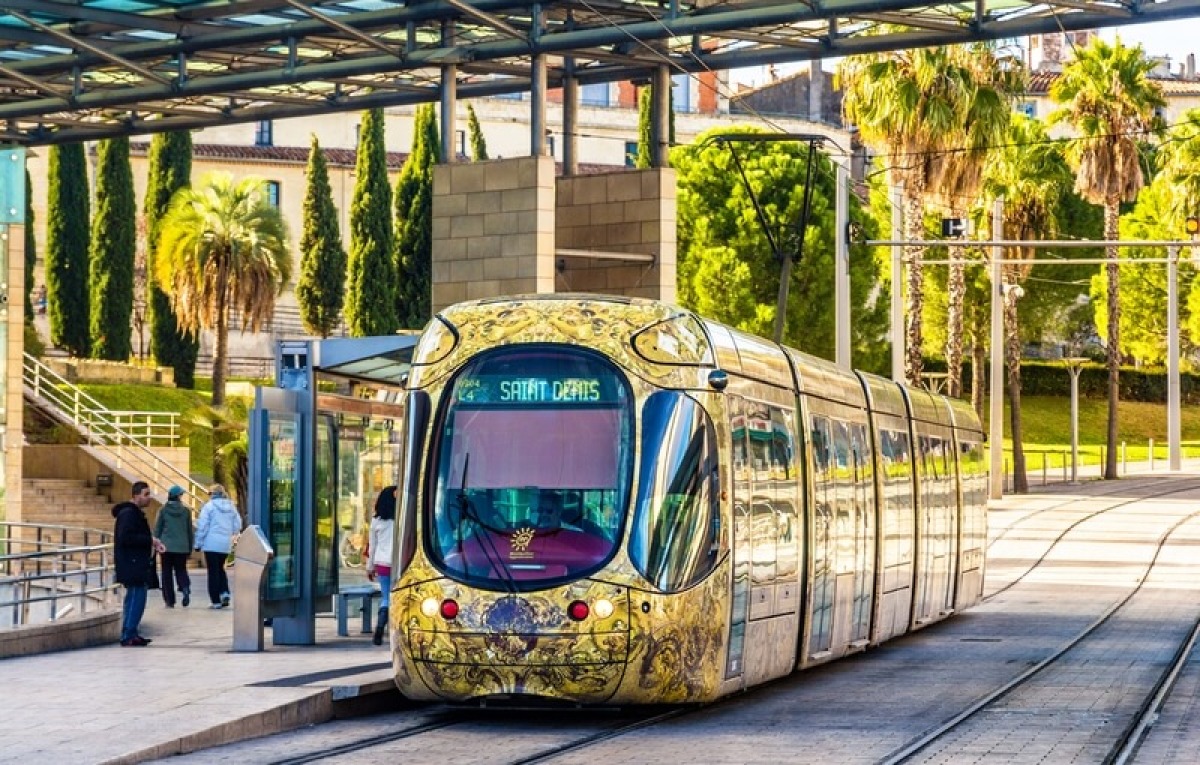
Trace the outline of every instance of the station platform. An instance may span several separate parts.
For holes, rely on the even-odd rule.
[[[151,592],[141,632],[155,642],[145,648],[127,648],[115,644],[0,661],[0,763],[54,762],[75,763],[131,763],[155,760],[324,722],[339,716],[410,706],[394,689],[389,648],[373,646],[369,634],[360,634],[360,621],[351,618],[348,636],[338,636],[337,620],[331,615],[318,617],[316,646],[274,646],[267,628],[265,652],[232,653],[232,609],[213,610],[208,607],[203,570],[193,572],[193,602],[189,608],[166,609],[158,592]],[[1031,495],[1010,495],[992,505],[993,536],[1026,511],[1075,495],[1082,499],[1112,492],[1120,484],[1095,480],[1094,467],[1080,484],[1039,486],[1031,477]],[[1154,475],[1172,476],[1161,463],[1152,475],[1146,465],[1130,466],[1129,480],[1141,482]],[[1200,460],[1187,460],[1184,472],[1200,474]],[[949,631],[968,628],[970,620],[964,620]],[[1004,566],[997,566],[990,574],[1002,575]],[[819,682],[808,681],[805,688],[819,688]],[[915,644],[932,638],[923,632]]]
[[[63,763],[127,763],[142,762],[327,721],[340,714],[397,707],[403,703],[392,679],[389,647],[372,645],[370,634],[359,634],[359,620],[351,619],[348,637],[339,637],[333,615],[318,616],[316,646],[272,646],[270,628],[266,629],[265,652],[232,653],[233,608],[209,609],[204,571],[192,571],[192,604],[167,610],[158,591],[150,592],[141,632],[154,642],[147,647],[123,647],[117,644],[10,659],[0,662],[0,763],[56,762]]]

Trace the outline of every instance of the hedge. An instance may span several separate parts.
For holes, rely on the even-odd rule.
[[[1070,375],[1062,362],[1038,362],[1024,361],[1022,367],[1022,395],[1070,397]],[[1164,370],[1147,370],[1122,367],[1119,374],[1120,400],[1154,403],[1167,403],[1167,376]],[[1107,399],[1108,374],[1105,365],[1098,363],[1090,363],[1083,368],[1079,376],[1079,394],[1081,398]],[[1200,375],[1180,372],[1181,403],[1186,404],[1200,404]],[[963,382],[964,396],[969,395],[971,384],[971,364],[963,363]],[[942,360],[926,360],[926,372],[945,372],[945,366]]]

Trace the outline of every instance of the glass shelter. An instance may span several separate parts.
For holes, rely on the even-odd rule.
[[[263,591],[263,614],[272,618],[274,644],[306,645],[315,643],[315,615],[330,610],[332,597],[340,587],[366,583],[365,562],[367,531],[376,498],[385,487],[396,485],[400,460],[404,381],[418,337],[413,335],[280,342],[276,354],[276,387],[258,387],[250,421],[250,522],[261,526],[275,551]]]

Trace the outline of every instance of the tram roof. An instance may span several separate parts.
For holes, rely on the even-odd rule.
[[[582,84],[644,79],[665,64],[674,74],[712,71],[898,49],[988,40],[1200,16],[1200,0],[1048,0],[977,0],[973,3],[935,3],[916,0],[824,0],[818,3],[773,0],[549,0],[540,4],[509,0],[5,0],[0,6],[0,141],[28,145],[51,144],[440,100],[443,75],[453,76],[459,99],[530,91],[536,56],[546,63],[548,87],[559,87],[569,73]]]
[[[358,338],[341,338],[325,339],[314,343],[314,366],[321,372],[365,381],[400,386],[403,378],[409,371],[414,350],[420,339],[418,334],[406,335],[393,335]]]

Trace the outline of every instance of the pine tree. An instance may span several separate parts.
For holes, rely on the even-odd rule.
[[[37,308],[33,304],[33,293],[35,285],[34,272],[36,265],[36,240],[34,230],[35,219],[32,204],[32,190],[31,179],[27,166],[25,172],[25,214],[24,225],[25,287],[25,323],[31,325]]]
[[[86,157],[83,143],[51,146],[48,163],[46,279],[51,342],[76,357],[87,356],[90,346],[88,297],[89,195]]]
[[[180,329],[177,317],[171,307],[169,295],[161,288],[157,279],[154,256],[158,246],[162,220],[176,191],[190,185],[192,158],[192,141],[190,131],[182,130],[156,134],[151,140],[148,157],[149,170],[146,194],[143,205],[146,237],[148,299],[151,333],[151,351],[158,364],[172,367],[176,386],[193,389],[199,346],[199,336]]]
[[[364,113],[360,129],[356,163],[356,185],[351,207],[350,223],[351,244],[349,256],[346,301],[346,315],[351,335],[358,336],[390,334],[398,327],[395,309],[395,269],[392,261],[391,190],[387,175],[386,152],[382,109],[373,109]]]
[[[134,266],[136,242],[136,211],[128,137],[121,137],[99,141],[96,192],[97,205],[92,224],[89,264],[90,272],[90,324],[92,339],[91,354],[96,358],[125,361],[131,356]]]
[[[304,229],[301,241],[301,274],[296,289],[296,295],[305,329],[311,333],[327,338],[339,320],[345,296],[347,257],[342,244],[325,157],[314,133],[312,137],[307,171],[308,183],[303,207]]]
[[[395,212],[397,236],[396,260],[400,283],[397,301],[397,313],[402,327],[420,329],[431,317],[432,225],[432,201],[433,167],[439,154],[440,141],[434,107],[428,104],[419,107],[416,112],[412,150],[401,172],[397,187]]]
[[[469,138],[472,162],[477,162],[489,159],[486,144],[478,118],[475,111],[469,103],[467,109]]]

